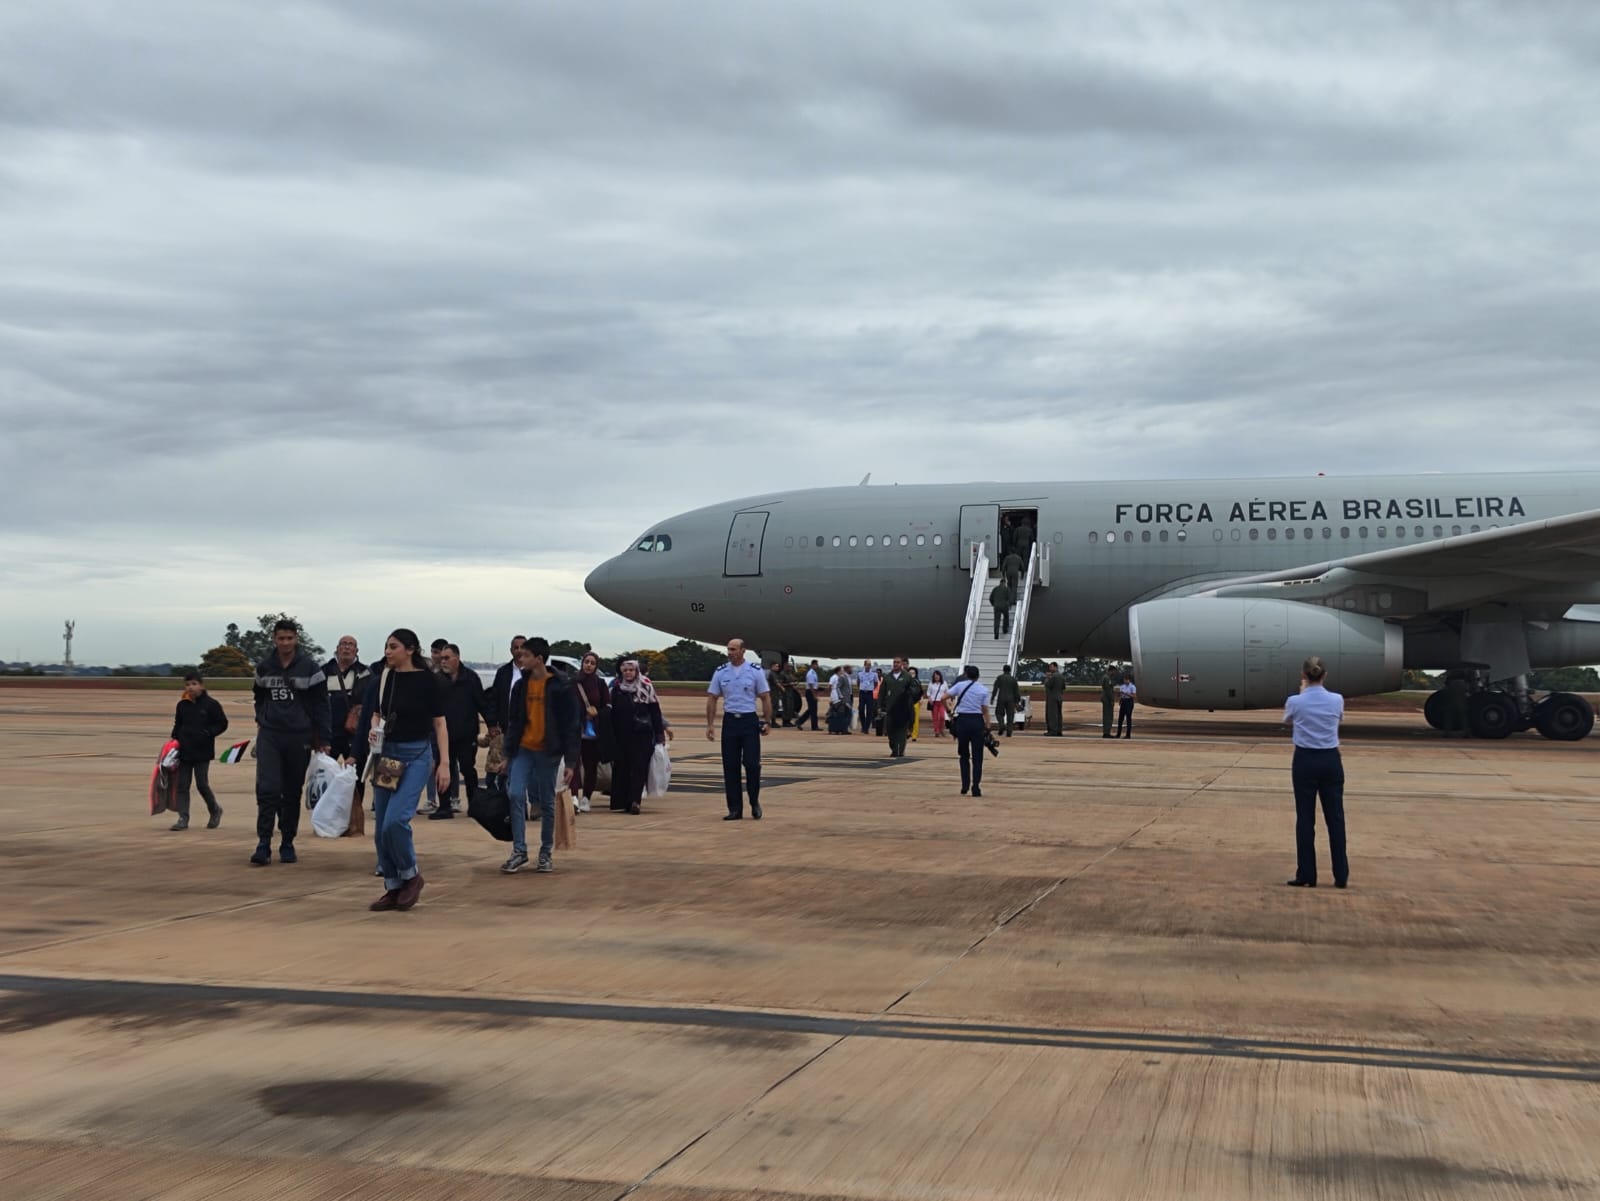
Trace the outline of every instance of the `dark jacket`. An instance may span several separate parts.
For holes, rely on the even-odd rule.
[[[208,693],[203,693],[197,700],[191,701],[186,694],[177,703],[174,723],[170,737],[179,742],[179,761],[185,763],[208,762],[215,758],[215,739],[228,729],[228,720],[219,703]]]
[[[903,671],[897,676],[892,671],[885,673],[882,679],[878,681],[878,707],[882,709],[885,717],[911,724],[911,712],[922,698],[922,683],[913,678],[909,671]]]
[[[476,739],[480,729],[479,718],[490,719],[490,706],[477,672],[463,665],[454,680],[441,673],[440,682],[444,692],[444,706],[449,742],[454,743]]]
[[[1010,609],[1014,599],[1011,591],[1003,581],[996,584],[990,593],[989,602],[994,609]]]
[[[492,685],[488,693],[488,711],[486,718],[490,725],[503,730],[506,723],[506,714],[509,708],[512,685],[512,676],[515,669],[515,663],[509,660],[498,668]]]
[[[1002,672],[996,679],[991,690],[992,696],[997,705],[1009,705],[1014,707],[1019,704],[1021,699],[1019,683],[1016,677],[1008,672]]]
[[[548,754],[559,754],[567,764],[577,764],[580,753],[581,721],[583,710],[578,701],[578,693],[569,676],[561,669],[551,665],[545,694],[545,737],[543,750]],[[517,753],[526,719],[527,678],[525,674],[512,689],[502,724],[504,732],[503,751],[509,761]]]
[[[331,734],[330,710],[326,678],[322,670],[302,648],[287,668],[281,666],[275,649],[256,665],[253,685],[256,723],[262,730],[285,735],[326,746]]]
[[[602,711],[602,718],[610,723],[617,746],[635,745],[639,738],[646,736],[646,727],[651,742],[664,742],[665,728],[659,702],[644,707],[637,704],[632,693],[622,689],[620,677],[612,682],[607,710]]]
[[[371,669],[357,660],[341,676],[336,658],[332,658],[323,665],[322,670],[327,682],[331,730],[342,734],[350,708],[361,704]]]
[[[1056,672],[1047,674],[1044,678],[1043,685],[1044,694],[1050,702],[1063,702],[1067,683],[1064,673]]]
[[[594,739],[599,762],[608,763],[613,761],[615,743],[610,710],[610,690],[598,672],[585,676],[580,670],[572,676],[577,693],[580,712],[580,730],[585,728],[588,720],[585,705],[593,705],[597,710],[597,715],[594,719]]]

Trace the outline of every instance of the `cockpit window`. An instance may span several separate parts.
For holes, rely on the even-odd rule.
[[[650,535],[641,539],[635,548],[637,551],[648,552],[653,551],[655,546],[655,535]]]
[[[640,539],[634,549],[643,552],[663,552],[672,550],[672,541],[670,535],[660,534],[651,534]]]
[[[666,552],[672,550],[672,541],[670,535],[661,534],[656,537],[656,549],[660,552]]]

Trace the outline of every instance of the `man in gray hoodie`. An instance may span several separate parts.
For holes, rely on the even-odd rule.
[[[292,620],[278,620],[273,631],[274,650],[256,666],[254,682],[255,719],[258,727],[256,743],[257,847],[249,862],[263,866],[271,862],[271,843],[275,822],[280,834],[279,858],[282,863],[296,862],[294,840],[298,830],[301,793],[312,751],[325,749],[330,739],[330,706],[326,676],[313,659],[300,648],[298,629]]]

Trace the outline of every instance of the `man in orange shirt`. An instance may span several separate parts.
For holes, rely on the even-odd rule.
[[[580,757],[581,710],[574,685],[563,671],[548,669],[549,643],[540,637],[528,639],[518,653],[522,675],[512,690],[505,721],[504,748],[509,774],[508,794],[513,848],[501,871],[514,874],[528,863],[525,829],[528,802],[538,800],[541,817],[541,847],[535,871],[553,871],[552,850],[554,833],[556,780],[558,771],[565,773],[565,787],[571,787]]]

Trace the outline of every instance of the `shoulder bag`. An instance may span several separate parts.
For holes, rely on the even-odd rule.
[[[346,680],[346,671],[338,671],[337,676],[340,683],[340,687],[346,698],[350,700],[343,726],[344,732],[349,735],[354,735],[357,731],[360,713],[362,706],[351,699],[353,695],[350,687]]]
[[[385,667],[379,681],[379,712],[375,714],[373,728],[377,735],[369,760],[369,779],[374,786],[392,791],[398,788],[405,769],[404,762],[395,757],[383,755],[384,731],[393,717],[393,693],[385,694],[390,680],[391,670]]]

